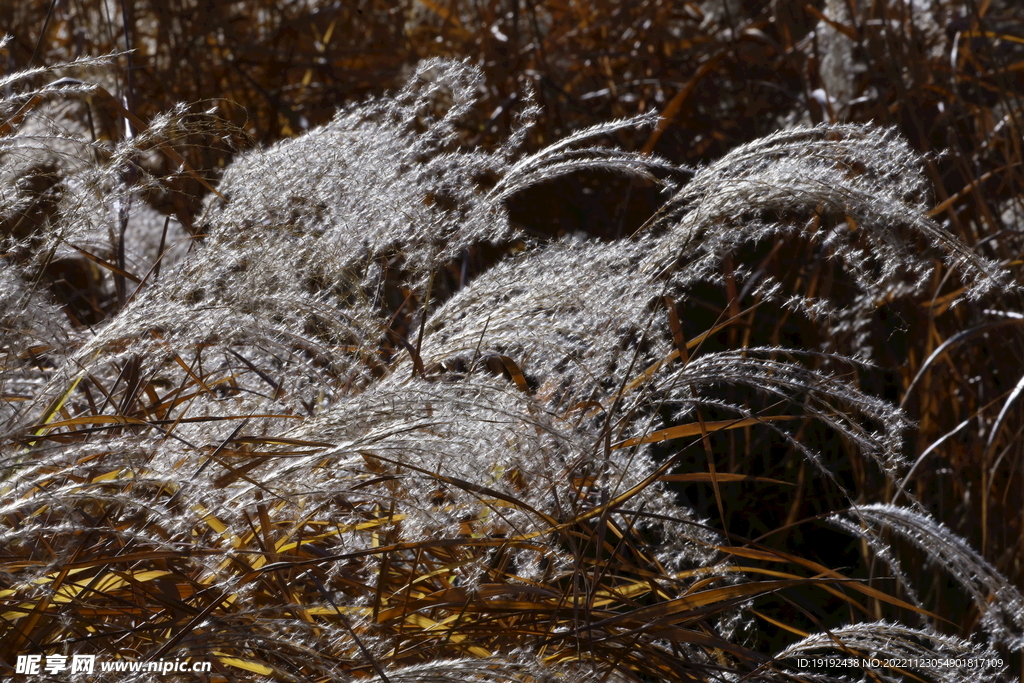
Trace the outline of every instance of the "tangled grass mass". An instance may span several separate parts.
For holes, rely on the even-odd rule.
[[[656,112],[617,118],[535,144],[543,108],[528,87],[520,91],[508,136],[493,145],[467,143],[466,121],[477,115],[487,78],[466,60],[422,59],[398,90],[343,105],[327,123],[271,144],[255,147],[214,112],[179,106],[143,122],[94,80],[58,76],[105,68],[98,59],[7,74],[0,109],[0,392],[0,670],[5,680],[35,680],[15,670],[17,656],[94,654],[107,661],[207,660],[213,670],[180,680],[447,682],[1011,681],[1018,678],[1024,635],[1024,599],[1013,562],[953,530],[916,478],[935,465],[944,446],[980,429],[990,490],[1020,488],[1018,393],[983,397],[997,417],[950,424],[924,449],[912,435],[933,417],[912,414],[914,392],[935,390],[930,368],[969,336],[1020,329],[1014,263],[967,242],[934,212],[929,163],[895,128],[864,123],[794,122],[693,167],[622,146],[665,124]],[[616,235],[550,234],[522,218],[539,189],[562,183],[657,198],[651,211]],[[931,340],[895,394],[890,341],[906,332],[912,317],[966,309],[988,313],[956,336]],[[105,97],[123,109],[124,135],[114,141],[88,134],[82,110]],[[185,149],[213,145],[244,147],[216,178],[193,169]],[[50,675],[53,680],[168,680],[152,672],[103,672]],[[188,211],[187,187],[205,199]]]

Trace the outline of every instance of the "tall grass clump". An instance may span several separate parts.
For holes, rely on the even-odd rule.
[[[923,161],[895,131],[858,124],[798,126],[737,148],[714,163],[688,168],[608,142],[663,120],[644,114],[582,128],[532,152],[526,147],[541,112],[527,90],[507,141],[490,148],[469,144],[464,129],[487,86],[479,70],[464,62],[433,59],[420,63],[400,90],[344,106],[323,127],[238,155],[216,182],[186,161],[187,148],[230,128],[213,113],[181,107],[145,122],[124,107],[125,134],[109,142],[55,129],[77,97],[103,95],[90,80],[37,84],[50,70],[12,75],[4,106],[3,161],[20,177],[3,196],[3,453],[0,462],[0,661],[11,676],[17,655],[95,654],[108,659],[211,661],[209,680],[537,681],[886,680],[1003,680],[1021,637],[1020,591],[966,541],[931,517],[909,486],[908,418],[864,381],[874,370],[866,331],[882,306],[915,302],[948,272],[965,303],[1010,287],[1004,267],[928,217]],[[579,233],[549,239],[512,219],[510,206],[535,189],[578,175],[655,188],[661,204],[629,235],[601,240]],[[976,619],[953,623],[902,567],[919,556],[952,575]],[[798,663],[822,655],[882,662],[840,669]],[[863,482],[903,498],[902,505],[867,505]],[[174,195],[192,184],[208,189],[198,211]],[[804,545],[825,538],[835,550]]]

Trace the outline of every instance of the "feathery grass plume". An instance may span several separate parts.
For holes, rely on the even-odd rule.
[[[8,256],[0,260],[0,393],[5,398],[0,405],[0,424],[6,424],[14,418],[19,404],[29,401],[45,381],[47,372],[46,367],[40,367],[39,358],[46,357],[53,363],[62,363],[64,351],[71,344],[75,331],[67,329],[64,315],[26,275],[24,267],[14,263]]]
[[[390,493],[379,487],[368,488],[382,496],[379,502],[403,517],[402,537],[410,540],[456,536],[468,520],[478,519],[490,537],[524,537],[542,532],[552,524],[587,514],[599,501],[615,497],[645,481],[659,467],[643,449],[594,459],[598,436],[560,420],[541,403],[501,380],[478,375],[453,382],[427,382],[398,372],[362,394],[341,403],[284,434],[289,438],[335,444],[303,459],[283,460],[253,473],[264,481],[279,482],[273,489],[285,497],[289,485],[295,492],[329,490],[347,480],[378,479],[384,471],[395,474]],[[655,481],[639,490],[630,505],[663,517],[666,521],[637,522],[640,527],[657,528],[667,541],[659,551],[672,558],[670,566],[694,568],[710,562],[717,539],[705,529]],[[523,570],[518,574],[522,580],[540,580]]]
[[[424,289],[430,274],[472,245],[503,242],[513,235],[503,201],[537,183],[584,170],[603,170],[650,178],[652,169],[675,170],[662,160],[612,148],[575,146],[622,129],[651,125],[655,118],[649,115],[590,128],[512,164],[512,160],[537,110],[529,101],[509,139],[495,153],[461,149],[460,121],[475,103],[482,83],[479,71],[467,64],[440,60],[422,61],[408,85],[393,97],[374,100],[342,109],[329,124],[271,148],[252,152],[229,167],[219,188],[223,198],[211,201],[200,224],[223,249],[249,241],[252,232],[284,229],[316,241],[319,246],[324,277],[329,281],[373,261],[393,259],[389,267],[402,270],[418,290]]]
[[[0,86],[6,91],[0,98],[0,180],[5,190],[0,196],[0,241],[7,259],[15,258],[23,262],[35,257],[42,261],[42,255],[52,256],[53,241],[46,241],[54,232],[60,232],[65,228],[55,216],[70,190],[68,180],[90,171],[95,164],[96,155],[104,152],[103,147],[83,136],[82,109],[73,99],[77,96],[86,96],[95,92],[95,87],[74,79],[60,79],[49,85],[35,86],[31,82],[44,76],[53,77],[56,69],[102,65],[107,60],[79,60],[73,64],[33,69],[8,75],[0,81]]]
[[[653,126],[658,118],[655,111],[644,115],[597,125],[572,134],[513,164],[490,192],[490,198],[494,201],[503,201],[532,186],[564,176],[587,171],[607,171],[654,182],[662,186],[666,192],[674,187],[673,183],[654,175],[653,171],[657,170],[667,174],[678,174],[687,170],[650,155],[642,155],[618,149],[592,146],[580,148],[575,147],[600,136],[605,136],[627,128],[640,128]]]
[[[364,261],[400,257],[401,265],[421,288],[428,274],[472,244],[504,241],[512,233],[501,205],[488,199],[485,190],[488,176],[500,173],[523,133],[517,130],[507,147],[494,154],[460,149],[460,121],[474,104],[481,84],[479,72],[469,64],[429,59],[421,63],[407,85],[395,95],[341,109],[329,124],[265,150],[255,150],[231,165],[219,186],[222,197],[212,200],[199,224],[221,248],[234,248],[251,239],[253,232],[285,231],[319,245],[319,264],[325,278],[340,278]]]
[[[882,621],[857,624],[811,635],[786,648],[774,657],[775,663],[802,657],[822,657],[821,650],[834,651],[836,656],[846,661],[881,660],[879,666],[855,667],[887,681],[905,681],[908,669],[923,675],[926,679],[948,683],[965,683],[969,681],[1001,681],[1007,667],[998,652],[985,645],[923,629],[915,629]],[[802,667],[787,673],[799,680],[807,670]],[[894,664],[885,664],[886,660],[891,660]]]
[[[485,683],[555,683],[559,681],[574,682],[585,680],[586,676],[570,670],[559,670],[547,666],[541,661],[529,661],[524,657],[519,659],[509,659],[489,658],[477,660],[457,660],[439,661],[404,667],[387,673],[387,681],[394,683],[458,683],[462,681]],[[613,683],[628,679],[613,675],[607,679]],[[384,683],[386,682],[379,676],[372,680]]]
[[[5,406],[4,431],[10,435],[37,421],[51,419],[74,389],[85,365],[103,361],[95,351],[82,354],[95,332],[144,286],[152,272],[171,251],[179,259],[184,233],[145,202],[144,195],[158,192],[170,193],[175,177],[199,177],[170,145],[181,146],[220,127],[183,105],[144,124],[131,116],[103,87],[69,78],[7,95],[2,102],[8,110],[0,143],[2,179],[17,189],[0,198],[0,235],[8,275],[18,269],[26,295],[55,303],[67,319],[63,344],[16,351],[24,360],[41,353],[30,374],[45,367],[38,377],[50,376],[34,399]],[[124,138],[113,142],[98,140],[83,122],[101,104],[112,105],[131,121]],[[28,75],[48,74],[57,69],[78,69],[105,64],[108,60],[78,60],[71,63],[8,76],[9,85],[27,81]],[[161,156],[173,158],[182,168],[156,177]],[[109,396],[101,409],[117,404]],[[98,371],[94,375],[102,385],[105,373]],[[38,327],[45,328],[43,316]]]
[[[900,437],[909,425],[904,417],[889,403],[860,391],[854,384],[830,372],[793,360],[797,358],[822,359],[849,364],[852,359],[834,355],[809,353],[780,348],[769,347],[707,353],[696,357],[659,380],[668,403],[684,407],[680,420],[701,404],[692,396],[694,389],[708,391],[725,386],[744,387],[764,396],[782,399],[786,406],[815,419],[834,429],[864,454],[874,459],[887,477],[896,474],[904,463],[900,448]],[[735,402],[722,402],[716,407],[730,409],[736,414],[745,415],[751,410],[753,401],[750,397],[746,405]],[[821,467],[827,468],[813,449],[795,441],[795,446]]]
[[[968,296],[977,297],[1003,280],[998,266],[980,257],[925,215],[927,182],[921,172],[921,159],[893,129],[884,131],[865,125],[823,125],[813,128],[781,131],[739,147],[703,169],[654,216],[645,230],[657,236],[647,268],[652,271],[671,270],[673,280],[683,285],[704,279],[717,267],[723,256],[745,242],[755,242],[776,234],[797,235],[804,233],[818,244],[822,258],[839,258],[865,296],[862,304],[871,309],[903,286],[921,287],[930,271],[929,262],[918,253],[924,248],[939,247],[951,267],[961,272],[969,284]]]
[[[857,521],[836,515],[830,521],[865,539],[871,546],[880,542],[874,534],[862,528],[858,522],[889,529],[912,544],[949,573],[969,593],[981,617],[981,623],[994,643],[1020,649],[1024,644],[1024,598],[1018,588],[1014,586],[962,538],[950,531],[945,525],[929,516],[904,507],[883,504],[857,505],[851,513]]]
[[[391,503],[403,517],[418,512],[438,514],[438,521],[406,525],[402,534],[414,539],[445,533],[481,505],[480,492],[446,485],[443,478],[452,478],[488,488],[507,497],[522,497],[523,506],[494,521],[504,534],[527,534],[544,522],[545,516],[563,516],[571,513],[557,508],[559,497],[554,491],[565,483],[564,473],[573,459],[583,457],[582,445],[573,443],[572,435],[561,428],[529,398],[498,380],[479,376],[456,382],[428,382],[398,372],[368,390],[308,420],[287,435],[292,438],[335,444],[302,460],[281,461],[267,476],[273,481],[292,482],[299,488],[317,489],[366,471],[367,459],[388,471],[397,471],[403,494]],[[306,483],[300,472],[326,479],[314,485]],[[573,500],[563,492],[564,503]],[[438,500],[447,501],[439,509]]]
[[[662,284],[636,276],[633,269],[641,256],[636,244],[625,240],[605,244],[573,238],[500,261],[441,306],[427,322],[422,352],[424,362],[471,373],[496,355],[512,358],[535,385],[528,389],[564,411],[580,401],[605,400],[646,367],[670,352],[664,308],[657,306]]]

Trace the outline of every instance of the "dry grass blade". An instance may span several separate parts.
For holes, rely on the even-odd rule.
[[[771,421],[800,419],[798,416],[784,415],[782,416],[767,416],[741,419],[729,421],[708,422],[680,425],[650,433],[645,436],[626,440],[613,445],[612,448],[623,448],[648,443],[654,443],[672,439],[696,436],[702,436],[724,430],[737,429],[753,426]]]

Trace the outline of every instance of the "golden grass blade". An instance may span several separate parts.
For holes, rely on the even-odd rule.
[[[784,486],[793,486],[793,483],[775,479],[748,475],[724,473],[715,473],[714,477],[720,482],[748,482],[769,483]],[[712,482],[712,475],[709,471],[692,473],[668,475],[663,475],[659,480],[671,482],[693,483],[698,482]]]
[[[800,419],[800,416],[790,415],[782,416],[768,416],[730,420],[687,424],[656,431],[642,437],[631,438],[613,445],[613,449],[622,448],[649,443],[655,443],[673,439],[697,436],[702,436],[702,425],[705,429],[707,434],[752,426],[770,421],[776,421]]]
[[[808,559],[780,551],[730,547],[721,546],[717,549],[725,553],[751,559],[757,559],[774,562],[789,562],[812,570],[824,576],[843,581],[846,586],[867,596],[907,610],[945,621],[941,616],[891,596],[855,580],[850,579],[835,571]]]

